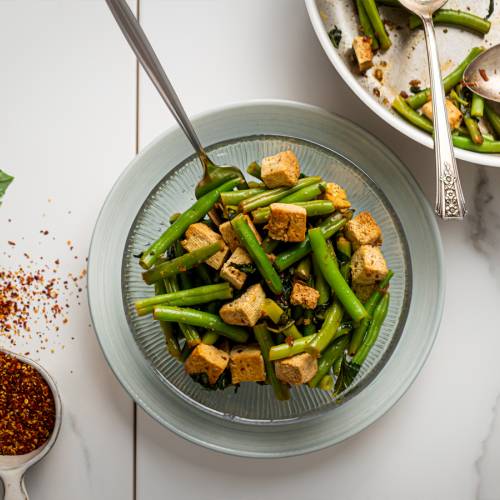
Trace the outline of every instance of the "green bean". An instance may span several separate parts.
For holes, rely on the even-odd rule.
[[[303,281],[308,282],[311,276],[311,260],[309,257],[305,257],[305,258],[301,260],[297,266],[294,271],[294,275],[298,278]]]
[[[232,189],[242,181],[239,179],[232,179],[206,194],[199,199],[187,210],[180,215],[175,221],[142,255],[140,261],[140,265],[145,269],[150,269],[158,259],[160,255],[166,251],[172,244],[172,243],[180,238],[191,224],[197,222],[201,219],[212,209],[219,199],[221,192],[233,190]]]
[[[341,368],[342,362],[343,357],[340,357],[336,359],[333,365],[333,374],[337,377],[339,376]]]
[[[345,236],[341,236],[337,238],[336,242],[337,250],[341,253],[343,258],[342,260],[350,260],[350,259],[352,255],[352,247],[351,242],[344,237]]]
[[[304,313],[304,320],[303,325],[302,332],[304,336],[309,336],[316,333],[316,329],[315,325],[313,321],[314,315],[314,310],[310,309],[306,309]]]
[[[393,271],[389,270],[385,278],[380,283],[376,289],[365,303],[365,308],[369,316],[361,321],[361,322],[354,330],[349,347],[349,353],[352,357],[355,355],[363,341],[366,332],[367,332],[370,322],[372,316],[376,307],[382,299],[386,289],[393,275]]]
[[[313,200],[322,194],[326,189],[326,182],[317,182],[301,189],[280,199],[280,203],[297,204],[301,202],[307,202]]]
[[[434,25],[443,24],[453,25],[469,29],[477,32],[481,34],[486,34],[490,31],[491,23],[487,20],[476,15],[458,10],[444,9],[439,9],[433,16]],[[414,14],[412,14],[409,19],[409,28],[412,30],[422,26],[422,22],[420,18]]]
[[[291,194],[296,192],[307,186],[321,182],[321,177],[305,177],[307,178],[300,179],[295,186],[289,188],[287,187],[283,187],[272,189],[260,194],[255,195],[242,201],[239,205],[240,210],[243,212],[249,212],[254,210],[257,208],[270,205],[272,203],[277,202]]]
[[[247,166],[247,173],[256,178],[261,179],[261,167],[257,162],[253,162]]]
[[[468,65],[480,54],[484,51],[484,48],[474,47],[469,53],[465,59],[448,75],[443,79],[443,85],[446,93],[450,92],[452,88],[459,84],[463,78],[463,74]],[[431,97],[431,90],[428,88],[416,94],[407,98],[406,101],[409,106],[414,109],[417,109],[423,106]]]
[[[414,125],[423,130],[432,134],[434,129],[431,121],[424,116],[419,113],[409,105],[408,100],[403,99],[401,96],[397,96],[394,100],[392,104],[393,109],[398,112],[401,116]]]
[[[499,137],[500,140],[500,115],[493,109],[489,103],[485,103],[485,107],[484,109],[485,115],[488,121],[491,125],[498,139]]]
[[[484,140],[479,128],[478,122],[473,118],[470,115],[466,114],[464,118],[464,122],[468,130],[471,140],[476,144],[483,144]]]
[[[362,0],[356,0],[356,5],[359,19],[362,30],[364,35],[371,37],[371,44],[373,49],[375,50],[379,48],[379,44],[374,32],[371,22],[369,18],[363,5]]]
[[[154,318],[163,321],[174,321],[179,323],[183,323],[194,326],[203,327],[215,331],[224,336],[239,343],[245,343],[248,339],[248,333],[245,328],[237,326],[229,325],[223,322],[221,318],[217,315],[189,308],[182,308],[174,306],[168,306],[160,305],[155,307],[154,312]]]
[[[261,246],[264,251],[266,254],[270,254],[276,249],[279,244],[279,240],[274,240],[267,236],[262,242]]]
[[[273,300],[267,297],[264,301],[262,308],[262,314],[270,318],[277,325],[281,323],[284,319],[287,320],[286,315],[283,309]],[[291,324],[290,326],[283,330],[282,334],[283,333],[286,337],[290,337],[294,339],[302,338],[302,335],[297,328],[295,324]]]
[[[302,337],[298,339],[294,340],[290,344],[288,343],[279,344],[274,346],[270,349],[270,360],[273,361],[286,358],[305,352],[306,348],[309,343],[313,341],[317,334],[316,334],[305,337]]]
[[[362,0],[363,6],[374,30],[382,50],[387,50],[391,45],[391,41],[387,33],[384,25],[381,18],[376,5],[375,0]]]
[[[319,292],[318,305],[322,305],[327,304],[330,298],[330,290],[329,286],[324,277],[318,265],[314,259],[312,259],[315,280],[314,285],[315,289]]]
[[[319,228],[309,230],[309,236],[313,252],[313,257],[317,262],[318,266],[332,290],[344,307],[346,311],[355,321],[359,321],[368,315],[362,304],[351,289],[342,275],[337,265],[329,252],[325,237]]]
[[[240,190],[223,192],[219,195],[221,200],[224,205],[236,206],[244,200],[252,196],[265,192],[267,188],[263,187],[261,188],[252,188],[244,190]]]
[[[203,262],[223,248],[223,244],[220,240],[214,243],[185,254],[181,256],[162,263],[142,274],[144,280],[146,284],[150,285],[157,281],[188,270]]]
[[[336,334],[343,316],[343,309],[339,302],[335,300],[332,305],[328,308],[325,319],[321,328],[314,338],[305,348],[305,351],[318,358],[321,353],[330,343],[336,336]]]
[[[332,375],[328,374],[323,377],[318,385],[318,388],[324,391],[325,391],[329,392],[333,390],[334,386],[334,379]]]
[[[243,214],[240,214],[231,221],[232,226],[240,241],[247,251],[255,264],[260,273],[273,293],[278,294],[282,293],[283,287],[281,280],[274,268],[269,258],[262,248],[255,235],[249,226]]]
[[[484,114],[484,107],[485,103],[484,99],[480,96],[474,93],[472,95],[471,112],[471,116],[478,118],[482,118]]]
[[[161,304],[167,305],[186,306],[209,303],[218,300],[224,300],[231,299],[233,295],[233,291],[229,283],[219,283],[221,284],[208,285],[171,293],[160,294],[147,298],[136,301],[135,306],[139,315],[152,313],[154,306]],[[161,279],[156,283],[162,283]]]
[[[327,215],[333,213],[335,210],[335,206],[331,201],[325,200],[312,200],[314,201],[298,202],[294,202],[289,204],[300,206],[306,209],[307,216],[312,217],[322,215]],[[270,207],[263,207],[258,209],[257,209],[252,212],[253,222],[257,224],[265,223],[269,220],[271,211]],[[280,203],[285,203],[285,200],[280,200]]]
[[[309,387],[315,388],[322,379],[330,370],[333,364],[338,358],[342,358],[344,352],[349,342],[349,335],[344,335],[336,339],[324,352],[319,359],[317,372],[313,378],[308,383]]]
[[[167,348],[170,355],[176,359],[181,360],[181,351],[174,331],[174,327],[173,323],[169,322],[160,321],[160,327],[164,335]],[[164,281],[160,280],[155,285],[155,294],[160,295],[166,292]]]
[[[486,140],[480,145],[474,143],[470,138],[454,135],[453,138],[453,142],[456,147],[463,149],[480,153],[493,154],[500,154],[500,141],[494,141]]]
[[[220,335],[217,331],[206,331],[203,336],[201,340],[202,343],[209,345],[214,345],[217,341],[218,340]]]
[[[274,264],[275,266],[280,272],[286,269],[296,262],[300,260],[311,252],[311,247],[308,234],[304,241],[291,246],[277,255]],[[339,214],[333,214],[318,226],[321,230],[326,239],[331,238],[334,234],[345,226],[347,220]]]
[[[352,363],[356,365],[361,366],[365,360],[378,337],[379,333],[388,311],[390,294],[386,293],[375,309],[372,320],[369,327],[365,338],[362,344],[352,360]]]
[[[290,399],[290,395],[288,386],[279,380],[276,375],[273,363],[271,362],[269,353],[272,348],[273,344],[271,335],[264,324],[258,324],[253,329],[255,337],[258,343],[264,360],[266,371],[266,377],[273,389],[276,398],[281,401]]]

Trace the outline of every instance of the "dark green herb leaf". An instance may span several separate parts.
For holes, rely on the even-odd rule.
[[[231,263],[230,266],[238,270],[247,274],[252,274],[256,272],[256,267],[253,263],[247,264],[243,264]]]
[[[225,370],[220,376],[214,384],[210,384],[206,373],[194,374],[190,375],[192,379],[206,389],[211,390],[223,390],[232,385],[231,378],[231,374],[229,370]]]
[[[416,94],[420,92],[421,92],[421,88],[418,86],[411,86],[410,88],[410,92],[414,93],[412,94]]]
[[[8,187],[14,179],[14,177],[13,177],[1,170],[0,171],[0,199],[2,198],[6,191]]]
[[[358,372],[359,372],[360,366],[356,364],[352,363],[348,361],[346,356],[344,355],[341,366],[339,374],[335,383],[334,392],[334,396],[337,396],[346,390],[352,383]]]
[[[335,25],[333,29],[328,32],[328,34],[332,43],[335,48],[339,48],[339,45],[341,41],[342,35],[342,31]]]

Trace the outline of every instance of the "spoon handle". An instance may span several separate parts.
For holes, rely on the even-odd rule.
[[[442,81],[436,37],[431,16],[421,16],[424,27],[430,71],[432,100],[433,106],[434,140],[436,159],[436,202],[435,211],[438,216],[445,220],[462,220],[466,214],[465,201],[460,181],[454,153],[447,111],[445,104],[445,94]]]
[[[7,472],[2,473],[1,479],[4,485],[4,500],[29,500],[24,481],[24,471],[18,471],[20,470],[14,470]]]
[[[195,150],[201,158],[206,158],[207,156],[187,115],[179,99],[149,41],[138,21],[127,4],[125,0],[106,0],[107,4],[126,39],[146,72],[155,86],[169,109]]]

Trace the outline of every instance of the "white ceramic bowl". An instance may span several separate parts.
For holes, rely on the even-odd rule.
[[[347,53],[350,42],[358,29],[352,0],[305,0],[306,7],[315,32],[328,58],[351,90],[376,114],[397,130],[428,148],[433,148],[433,140],[431,136],[406,121],[381,102],[386,98],[390,102],[400,90],[406,89],[410,80],[414,78],[423,82],[428,81],[428,74],[424,40],[421,32],[392,34],[393,46],[382,58],[388,63],[388,68],[384,69],[384,74],[389,82],[382,87],[372,74],[362,78],[350,63]],[[438,41],[440,49],[443,73],[447,72],[462,60],[473,46],[488,46],[494,43],[500,43],[500,27],[498,11],[492,20],[493,26],[487,40],[465,31],[449,28],[453,35],[454,44],[447,43],[447,35],[442,28],[438,28]],[[500,155],[483,154],[455,148],[455,157],[472,163],[500,167]],[[328,35],[328,31],[334,24],[343,30],[343,40],[339,49],[334,47]],[[452,0],[446,5],[450,8],[461,8],[465,11],[470,3],[466,0]],[[382,94],[377,98],[373,92],[375,87]]]

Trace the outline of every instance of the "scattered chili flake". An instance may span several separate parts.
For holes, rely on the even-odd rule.
[[[8,244],[12,246],[16,246],[16,243],[14,241],[8,240]]]
[[[376,68],[374,72],[374,77],[380,82],[382,82],[383,78],[383,72],[380,68]]]
[[[55,404],[53,395],[47,383],[37,370],[31,366],[4,352],[0,352],[0,455],[21,455],[29,453],[43,445],[49,438],[55,424]]]
[[[400,94],[401,97],[405,99],[406,99],[410,96],[404,91],[401,91]]]
[[[377,88],[373,88],[373,93],[376,97],[380,97],[381,93],[380,95],[380,90]]]
[[[291,336],[287,336],[285,339],[285,341],[290,347],[294,345],[294,338]]]
[[[485,70],[484,69],[480,69],[479,72],[481,76],[484,81],[489,81],[489,78]]]

